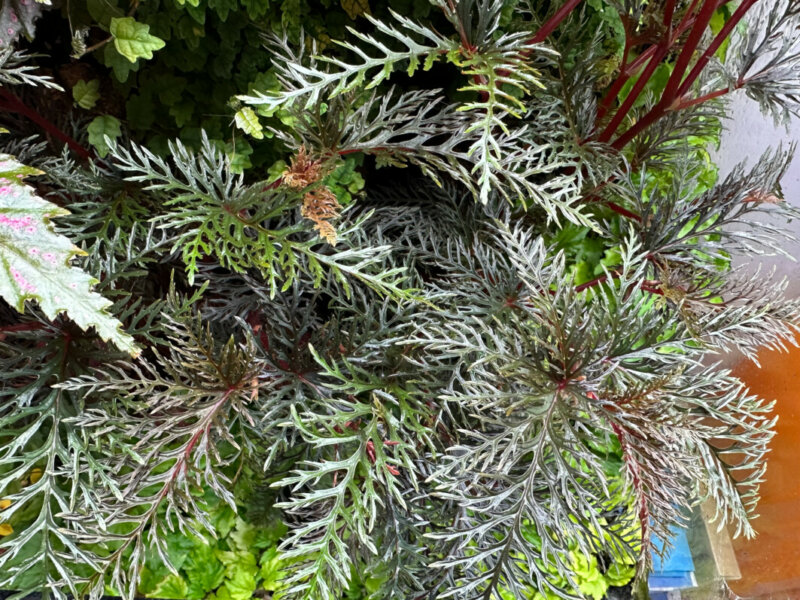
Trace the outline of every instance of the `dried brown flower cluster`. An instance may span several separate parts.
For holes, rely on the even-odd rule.
[[[301,215],[305,218],[309,219],[315,223],[315,228],[319,233],[322,238],[332,245],[335,245],[337,241],[337,233],[330,221],[338,217],[341,206],[338,202],[336,197],[330,189],[326,187],[321,187],[313,190],[305,194],[301,211]]]
[[[762,191],[753,191],[743,202],[749,202],[773,204],[779,204],[783,202],[783,199],[773,193]]]
[[[318,181],[323,177],[322,166],[322,162],[318,160],[312,160],[308,154],[305,146],[301,146],[297,154],[291,161],[290,167],[283,174],[283,182],[288,186],[294,189],[302,189]]]
[[[301,209],[301,215],[315,223],[315,228],[323,239],[332,245],[336,244],[337,240],[336,230],[330,221],[339,217],[341,206],[332,191],[326,185],[307,192],[304,197]],[[290,167],[283,173],[283,182],[288,186],[295,189],[303,189],[321,180],[325,174],[322,161],[311,159],[305,147],[301,146],[296,156],[292,159]]]

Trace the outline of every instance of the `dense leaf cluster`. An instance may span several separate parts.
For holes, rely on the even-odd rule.
[[[779,252],[784,233],[775,221],[797,216],[778,189],[792,150],[779,149],[716,183],[701,147],[717,131],[725,94],[742,87],[778,116],[797,108],[798,38],[800,10],[783,0],[743,1],[734,12],[715,0],[564,4],[464,0],[434,2],[450,30],[394,12],[385,19],[364,16],[372,31],[351,29],[338,54],[318,53],[314,41],[278,36],[269,43],[278,86],[254,87],[240,101],[286,119],[270,131],[291,155],[278,176],[233,170],[230,157],[204,134],[195,146],[177,138],[166,150],[102,136],[106,158],[70,156],[80,143],[39,116],[66,146],[62,155],[13,139],[8,148],[44,172],[36,191],[60,207],[56,226],[85,252],[81,265],[142,355],[84,332],[30,289],[1,290],[24,314],[5,311],[0,329],[0,517],[8,529],[0,541],[0,586],[97,599],[107,586],[129,599],[142,587],[183,586],[181,538],[221,535],[220,561],[251,560],[230,532],[232,515],[245,503],[279,510],[287,528],[277,554],[240,573],[219,568],[216,599],[232,599],[238,576],[268,583],[277,598],[331,600],[362,592],[376,599],[598,598],[633,565],[646,575],[651,558],[699,501],[712,500],[720,523],[748,536],[774,424],[771,407],[708,357],[735,347],[753,359],[759,348],[789,344],[798,329],[800,302],[783,298],[784,282],[729,269],[730,255]],[[412,80],[437,66],[453,71],[461,93],[393,86],[401,70]],[[342,173],[352,175],[356,153],[376,169],[363,196],[350,203]],[[40,83],[15,52],[0,55],[2,83]],[[128,21],[115,21],[146,45],[158,44]],[[253,109],[241,114],[246,129],[256,133]],[[238,494],[247,479],[259,482],[247,499]],[[89,84],[74,99],[91,102]],[[16,248],[0,244],[5,263]],[[1,202],[0,217],[16,218]]]

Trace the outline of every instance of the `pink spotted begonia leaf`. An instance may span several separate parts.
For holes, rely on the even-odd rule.
[[[122,324],[108,312],[110,301],[91,289],[97,280],[80,269],[70,264],[73,257],[84,253],[66,237],[55,233],[50,222],[52,218],[69,214],[66,210],[38,197],[32,187],[24,183],[24,178],[40,172],[18,162],[10,155],[0,154],[0,296],[22,313],[27,300],[35,300],[49,319],[53,319],[63,311],[84,330],[93,327],[102,338],[134,356],[138,356],[139,350],[132,337],[122,330]]]

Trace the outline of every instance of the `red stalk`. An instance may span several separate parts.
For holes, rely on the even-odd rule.
[[[601,103],[598,113],[598,119],[601,119],[610,109],[611,105],[626,81],[648,61],[656,53],[661,44],[654,44],[645,49],[640,55],[628,64],[626,59],[623,57],[622,65],[619,76],[612,85]],[[695,16],[692,14],[698,0],[693,3],[687,11],[677,28],[671,32],[669,39],[669,47],[671,48],[675,43],[695,22]],[[717,7],[724,5],[731,0],[720,0]],[[629,42],[626,35],[626,47]]]
[[[700,42],[703,34],[717,8],[716,3],[710,0],[706,0],[703,4],[685,43],[679,55],[671,75],[658,106],[664,108],[670,104],[676,98],[679,87],[690,61]]]
[[[571,12],[580,4],[582,0],[568,0],[551,18],[547,20],[532,38],[527,42],[531,44],[539,43],[545,40]]]
[[[21,115],[29,119],[39,126],[49,134],[64,143],[79,156],[85,160],[92,160],[93,154],[79,143],[37,112],[25,105],[20,99],[10,92],[4,89],[0,88],[0,107]]]
[[[671,31],[676,1],[677,0],[667,0],[665,6],[663,18],[663,25]]]
[[[642,74],[639,78],[631,91],[627,96],[621,106],[607,126],[600,134],[597,139],[602,142],[608,142],[616,131],[630,110],[659,64],[666,55],[669,49],[668,45],[662,43],[653,56]]]
[[[679,88],[677,94],[681,96],[686,93],[705,67],[710,59],[717,51],[735,27],[754,4],[758,0],[744,0],[723,27],[709,46],[702,55]]]
[[[636,221],[641,223],[641,217],[638,215],[632,212],[613,202],[606,202],[606,205],[613,211],[625,217]]]
[[[575,292],[581,292],[594,286],[603,283],[607,281],[608,277],[605,275],[586,282],[575,287]]]
[[[695,21],[686,43],[683,48],[660,102],[632,127],[613,142],[611,146],[620,151],[637,135],[648,128],[669,110],[675,110],[698,104],[714,97],[719,97],[728,91],[719,90],[697,99],[684,102],[678,101],[680,90],[685,87],[681,83],[683,75],[707,25],[717,8],[727,2],[712,2],[708,1],[703,5]],[[729,34],[732,28],[722,30],[712,44],[717,46],[708,56],[706,63],[726,37],[720,37],[723,32]],[[745,7],[741,13],[737,8],[739,21],[756,0],[746,0],[739,8]],[[686,90],[691,84],[690,78],[699,76],[705,63],[695,72],[694,68],[687,79]]]
[[[676,110],[685,109],[702,103],[715,98],[720,97],[730,92],[730,88],[726,87],[693,99],[685,100],[681,100],[679,104],[676,106]]]

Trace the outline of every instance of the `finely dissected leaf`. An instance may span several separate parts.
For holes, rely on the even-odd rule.
[[[152,59],[153,52],[162,49],[165,44],[163,40],[149,33],[149,25],[137,22],[133,17],[124,17],[120,18],[112,18],[110,24],[110,32],[114,40],[114,47],[131,62],[136,62],[138,58]]]
[[[79,80],[72,90],[73,98],[78,106],[88,110],[94,107],[100,96],[99,90],[100,84],[99,80],[94,79],[89,81]]]
[[[26,176],[40,173],[34,169],[24,166],[8,155],[0,154],[0,270],[0,293],[7,302],[22,312],[27,299],[36,300],[47,317],[53,319],[64,312],[83,329],[94,327],[102,339],[113,343],[121,349],[135,356],[140,352],[132,337],[121,330],[122,324],[107,312],[112,302],[90,289],[96,280],[78,268],[70,265],[71,259],[82,252],[65,237],[54,233],[50,219],[70,213],[36,196],[32,188],[21,181]]]
[[[800,329],[800,300],[785,301],[783,284],[727,270],[732,250],[747,256],[781,248],[780,228],[758,220],[763,213],[796,218],[777,188],[789,154],[765,155],[752,170],[737,169],[720,185],[694,145],[717,139],[719,112],[680,105],[742,85],[779,111],[798,107],[797,62],[778,46],[796,42],[800,13],[793,0],[760,0],[771,25],[728,46],[737,68],[697,81],[672,64],[695,70],[708,56],[681,34],[627,113],[622,108],[645,72],[626,73],[611,44],[649,22],[646,42],[661,52],[670,41],[669,12],[684,24],[718,2],[625,2],[621,17],[608,1],[517,3],[500,0],[434,0],[451,25],[423,21],[428,0],[407,0],[407,9],[384,22],[365,14],[369,33],[351,29],[343,51],[316,58],[313,42],[290,49],[291,30],[278,43],[278,55],[240,55],[274,65],[247,88],[257,111],[241,110],[235,125],[256,137],[274,135],[296,156],[289,169],[276,162],[268,182],[245,170],[263,154],[238,133],[229,146],[190,127],[165,148],[134,146],[111,145],[112,159],[84,168],[67,158],[49,161],[50,188],[74,214],[57,223],[89,252],[88,263],[133,335],[152,344],[146,360],[97,365],[98,341],[50,326],[37,310],[0,335],[0,494],[11,502],[0,514],[15,532],[0,539],[0,587],[66,589],[87,572],[97,596],[105,582],[129,600],[140,593],[195,599],[245,600],[269,591],[286,600],[601,598],[611,583],[627,583],[637,562],[644,575],[654,544],[664,541],[700,495],[714,500],[719,521],[748,536],[775,422],[770,407],[725,370],[701,366],[709,352],[734,347],[748,355],[792,341]],[[193,82],[158,76],[159,91],[136,89],[127,98],[127,124],[145,131],[154,119],[171,114],[181,128],[209,115],[191,99]],[[209,48],[196,34],[206,14],[200,0],[179,0],[181,16],[173,31],[197,42],[192,54],[169,54],[159,64],[204,58]],[[401,68],[409,78],[441,61],[460,70],[460,85],[439,69],[444,89],[387,90],[386,80]],[[262,17],[268,0],[208,0],[228,41],[238,36],[235,16]],[[364,154],[382,165],[418,167],[442,187],[423,185],[411,169],[384,177],[356,202],[349,202],[365,183],[353,169]],[[101,152],[122,129],[114,117],[101,117],[89,133]],[[121,80],[140,65],[109,42],[103,56]],[[599,10],[619,24],[618,37],[581,20]],[[672,74],[696,86],[672,99],[658,98]],[[534,30],[569,6],[581,6],[549,36]],[[27,510],[43,515],[28,541],[19,543]],[[286,0],[283,13],[299,30],[300,0]],[[206,65],[225,70],[234,42]],[[336,246],[322,243],[311,226],[339,237]],[[752,48],[767,45],[777,58],[761,61]],[[352,16],[365,9],[365,0],[344,0]],[[263,528],[281,510],[287,525]],[[618,120],[609,144],[596,137]],[[147,18],[165,27],[155,3]],[[615,145],[630,125],[634,141]],[[195,283],[203,283],[191,299],[179,299]],[[0,78],[21,77],[0,64]],[[276,127],[262,130],[256,115]]]
[[[264,138],[262,127],[254,110],[249,107],[244,107],[235,114],[235,124],[246,133],[259,140]]]
[[[87,128],[89,143],[94,146],[97,152],[100,157],[105,157],[109,150],[105,138],[106,136],[112,140],[118,138],[121,134],[120,121],[115,117],[108,115],[102,115],[94,118]]]

